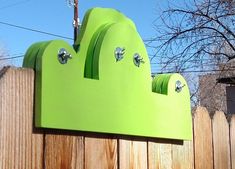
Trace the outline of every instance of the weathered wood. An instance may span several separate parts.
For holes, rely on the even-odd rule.
[[[68,135],[61,133],[57,133],[55,134],[46,134],[45,139],[45,148],[44,153],[45,167],[47,169],[83,169],[84,167],[84,159],[83,154],[84,156],[84,150],[83,137],[79,136]]]
[[[202,107],[198,107],[195,112],[194,115],[194,143],[195,169],[213,169],[213,152],[212,135],[212,131],[211,120],[209,116],[209,114],[206,109]]]
[[[235,169],[235,115],[233,115],[230,122],[230,143],[231,147],[230,145],[231,157],[231,166],[232,164],[231,168],[234,169]]]
[[[235,116],[231,117],[230,127],[223,112],[216,112],[212,122],[206,109],[198,106],[194,116],[194,141],[184,141],[183,145],[178,142],[171,140],[142,138],[124,137],[115,136],[116,138],[109,136],[102,137],[93,135],[85,135],[88,133],[54,130],[37,129],[33,127],[34,87],[34,71],[29,69],[6,68],[0,72],[0,169],[20,168],[25,169],[105,169],[193,169],[228,169],[230,168],[235,169]]]
[[[117,139],[112,139],[89,137],[85,137],[85,169],[117,169],[118,164],[117,163]]]
[[[194,164],[193,145],[193,141],[185,141],[181,144],[173,144],[172,147],[172,168],[175,169],[194,169]]]
[[[33,132],[33,112],[34,90],[34,74],[33,70],[26,69],[6,68],[0,72],[0,138],[0,168],[5,169],[15,168],[34,169],[41,169],[43,166],[43,134]]]
[[[230,169],[231,165],[230,160],[230,149],[229,130],[229,125],[224,113],[222,112],[217,111],[214,116],[213,119],[213,136],[214,154],[214,169]]]
[[[147,141],[136,141],[123,139],[119,139],[119,168],[122,169],[146,169],[148,168],[147,159]]]
[[[166,140],[160,141],[162,140],[156,140],[155,142],[153,141],[149,141],[148,144],[148,159],[149,169],[172,169],[172,146],[171,142],[170,142]]]

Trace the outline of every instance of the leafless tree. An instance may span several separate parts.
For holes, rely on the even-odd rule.
[[[235,58],[235,0],[186,0],[183,5],[178,3],[178,6],[171,4],[168,5],[168,9],[164,10],[159,18],[156,22],[162,24],[156,24],[155,27],[157,36],[148,42],[147,41],[147,46],[154,48],[156,52],[152,55],[151,62],[156,64],[164,70],[168,70],[183,72],[187,70],[209,67],[213,67],[219,63]]]
[[[187,80],[191,91],[191,102],[193,106],[198,105],[200,101],[199,92],[200,87],[198,83],[198,77],[199,75],[208,73],[208,70],[219,70],[224,73],[225,67],[220,65],[231,61],[235,56],[235,0],[196,0],[174,1],[172,0],[168,2],[168,7],[164,9],[155,23],[156,36],[145,43],[151,49],[153,49],[153,53],[151,57],[152,71],[153,73],[176,72],[182,73]]]

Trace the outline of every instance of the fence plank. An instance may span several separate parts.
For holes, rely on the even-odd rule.
[[[85,169],[117,169],[117,154],[118,156],[117,149],[117,139],[112,139],[89,137],[85,137]]]
[[[41,169],[43,162],[43,134],[33,132],[33,112],[34,90],[34,74],[33,70],[27,69],[5,68],[0,73],[0,139],[0,168],[7,168]]]
[[[193,141],[185,141],[184,140],[183,145],[177,144],[173,144],[172,147],[172,168],[175,169],[192,169],[194,168],[194,164],[193,145]]]
[[[230,126],[230,141],[231,147],[230,145],[231,157],[231,161],[232,165],[231,163],[232,167],[230,168],[235,169],[235,115],[233,115],[231,119]]]
[[[0,164],[0,168],[4,168],[45,169],[55,168],[72,169],[131,169],[194,169],[213,169],[226,169],[230,168],[235,169],[235,115],[231,119],[230,128],[223,112],[216,112],[212,122],[206,109],[201,107],[197,108],[194,118],[194,147],[192,146],[193,142],[185,141],[183,146],[171,140],[155,140],[147,141],[147,139],[137,140],[128,138],[113,139],[109,137],[103,138],[92,136],[84,137],[74,133],[65,131],[53,132],[46,132],[45,136],[43,132],[33,127],[34,78],[34,71],[29,69],[6,68],[0,72]],[[194,149],[194,158],[195,162],[193,165],[193,147]]]
[[[148,168],[147,159],[147,141],[136,141],[123,139],[119,139],[119,168],[122,169],[146,169]]]
[[[230,150],[229,131],[229,125],[224,113],[222,112],[217,111],[214,116],[213,119],[213,136],[214,154],[214,168],[217,169],[228,169],[231,167],[230,164]]]
[[[149,169],[172,169],[172,146],[171,142],[170,142],[166,140],[163,141],[159,140],[155,141],[157,142],[151,141],[149,141],[148,144],[148,159]]]
[[[45,168],[48,169],[83,169],[84,165],[84,160],[83,158],[84,152],[83,137],[79,136],[68,135],[60,133],[55,133],[57,134],[46,134],[45,139],[45,154],[44,152]]]
[[[212,135],[212,131],[211,120],[209,116],[209,114],[206,109],[202,107],[198,107],[195,112],[193,122],[194,120],[194,143],[195,169],[213,169],[213,154]]]

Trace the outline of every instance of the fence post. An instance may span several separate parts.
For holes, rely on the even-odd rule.
[[[39,132],[33,128],[33,113],[34,91],[34,71],[29,69],[19,69],[6,67],[0,71],[0,137],[0,168],[8,169],[13,168],[36,169],[43,169],[43,134]]]
[[[172,142],[168,140],[153,140],[148,142],[148,157],[149,169],[172,169]]]
[[[194,124],[194,153],[195,159],[194,163],[195,165],[195,169],[213,169],[213,154],[212,135],[212,131],[211,120],[209,114],[206,109],[206,108],[201,107],[197,107],[197,108],[194,114],[194,120],[193,118]]]
[[[118,154],[117,149],[117,139],[112,139],[111,137],[106,139],[107,138],[89,137],[85,137],[85,169],[116,169],[118,168],[117,159],[118,158],[117,155]]]
[[[63,169],[67,168],[76,169],[100,169],[117,168],[150,169],[158,168],[161,169],[214,169],[227,169],[231,167],[235,169],[235,133],[235,115],[231,119],[230,128],[223,112],[216,112],[212,121],[206,108],[198,107],[195,112],[193,120],[194,126],[194,141],[184,141],[182,146],[179,142],[165,139],[155,139],[124,136],[126,137],[118,136],[102,135],[90,134],[79,132],[43,129],[43,131],[33,127],[34,89],[34,71],[30,69],[14,68],[7,67],[0,71],[0,164],[0,168],[14,168],[37,169],[49,168]]]
[[[213,119],[213,137],[214,155],[214,168],[217,169],[230,169],[231,166],[230,161],[230,150],[229,131],[229,125],[224,113],[219,111],[218,111],[214,114]]]
[[[122,169],[122,168],[129,169],[147,169],[147,142],[145,141],[140,141],[128,139],[119,139],[119,168]]]
[[[230,122],[230,141],[231,147],[230,145],[231,157],[231,164],[232,162],[231,166],[233,166],[230,168],[235,169],[235,115],[233,115]]]
[[[194,169],[194,161],[193,142],[191,141],[183,141],[182,144],[173,144],[172,147],[172,168],[175,169]]]
[[[46,169],[83,169],[84,167],[84,150],[83,137],[81,136],[76,136],[76,134],[73,135],[73,133],[68,131],[64,131],[60,132],[61,131],[51,131],[50,133],[46,133],[45,135],[44,158],[44,163],[46,167]],[[49,131],[51,130],[46,130]]]

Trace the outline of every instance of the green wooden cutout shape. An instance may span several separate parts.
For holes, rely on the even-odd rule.
[[[111,9],[95,8],[88,11],[85,16],[82,26],[80,35],[77,41],[73,47],[61,40],[57,40],[35,43],[28,50],[25,56],[23,66],[36,69],[35,118],[35,122],[37,127],[75,130],[130,135],[179,139],[191,139],[192,135],[192,123],[190,107],[189,90],[186,82],[182,76],[178,74],[160,75],[152,80],[151,75],[149,59],[143,42],[137,31],[133,22],[118,11]],[[58,51],[62,48],[66,49],[72,56],[72,60],[68,60],[67,64],[61,64],[58,59]],[[115,53],[116,47],[125,47],[125,53],[122,60],[116,62]],[[133,57],[137,53],[142,57],[144,62],[138,68],[133,61]],[[180,92],[175,91],[176,81],[180,81],[184,86]]]

